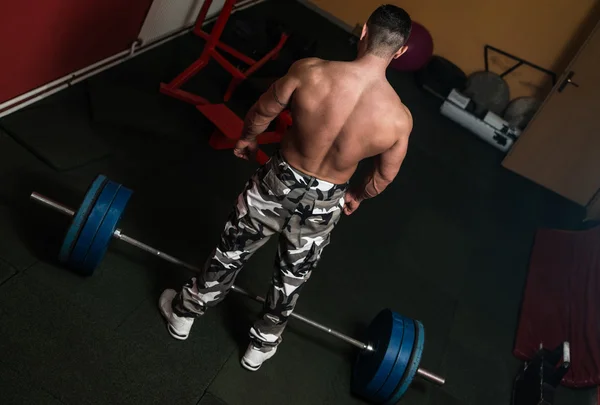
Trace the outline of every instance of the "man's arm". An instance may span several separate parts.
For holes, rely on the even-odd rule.
[[[287,75],[274,82],[252,107],[246,115],[242,135],[242,140],[254,141],[258,135],[264,132],[272,121],[286,108],[290,101],[294,92],[300,86],[300,76],[302,72],[305,61],[297,61],[290,69]]]
[[[396,129],[397,139],[395,143],[387,150],[375,158],[374,166],[372,171],[366,178],[361,189],[359,189],[356,196],[359,201],[374,197],[382,193],[395,178],[399,171],[407,152],[409,137],[413,127],[412,116],[405,106],[406,119],[402,120]]]
[[[345,196],[345,202],[344,211],[346,215],[350,215],[357,210],[363,200],[374,197],[382,193],[397,175],[406,155],[407,151],[409,135],[412,130],[412,119],[408,111],[408,118],[404,124],[398,129],[398,137],[395,143],[387,150],[375,158],[374,166],[371,172],[365,179],[363,183],[356,189],[348,191]]]
[[[395,178],[398,173],[407,152],[408,140],[408,133],[400,137],[392,147],[375,158],[374,166],[372,171],[366,178],[357,196],[361,201],[370,198],[372,198],[382,193]]]

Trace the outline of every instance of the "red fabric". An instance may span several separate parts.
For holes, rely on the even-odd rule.
[[[562,383],[571,387],[582,387],[600,385],[600,227],[585,231],[573,232],[550,230],[540,230],[537,235],[532,255],[527,283],[516,340],[514,355],[524,360],[530,359],[538,349],[541,342],[546,348],[554,348],[564,341],[569,341],[571,349],[571,366]]]
[[[121,0],[72,0],[12,1],[0,1],[0,49],[2,53],[0,57],[0,102],[4,101],[129,48],[132,42],[136,39],[152,0],[125,1]]]

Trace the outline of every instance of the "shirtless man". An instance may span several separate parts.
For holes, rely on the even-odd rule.
[[[160,309],[168,324],[168,330],[174,338],[182,340],[187,338],[195,318],[223,299],[246,261],[274,234],[278,234],[279,244],[272,281],[261,316],[250,329],[250,344],[241,362],[245,368],[254,371],[275,354],[288,318],[293,310],[302,287],[309,278],[330,238],[330,234],[343,212],[347,215],[353,214],[364,200],[377,196],[391,183],[397,174],[407,151],[408,138],[412,128],[411,115],[385,77],[387,65],[406,51],[405,43],[410,33],[411,21],[406,11],[392,5],[378,7],[362,30],[357,59],[351,62],[334,62],[312,58],[296,62],[286,76],[276,81],[247,113],[242,139],[237,143],[234,153],[242,159],[253,160],[258,148],[256,139],[289,104],[294,123],[282,140],[280,151],[255,173],[242,192],[221,236],[220,242],[207,261],[202,272],[185,284],[180,292],[165,289],[159,301]],[[361,160],[375,156],[374,170],[354,189],[348,189],[348,183]]]

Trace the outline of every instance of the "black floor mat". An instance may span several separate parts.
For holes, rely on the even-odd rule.
[[[13,172],[18,169],[29,164],[33,164],[38,163],[37,159],[7,134],[0,130],[0,151],[2,152],[0,160],[0,175]]]
[[[16,269],[7,263],[6,263],[1,260],[0,261],[0,285],[16,273]]]
[[[227,405],[226,403],[221,400],[217,397],[209,393],[206,393],[202,398],[199,403],[198,405]]]
[[[158,92],[158,86],[152,91],[142,90],[133,86],[105,80],[101,77],[90,81],[88,86],[93,119],[95,123],[105,124],[134,130],[141,133],[162,136],[170,136],[180,134],[198,134],[198,125],[190,116],[196,117],[200,115],[192,105],[188,107],[179,100],[175,100]]]
[[[19,373],[12,369],[0,363],[0,395],[3,404],[33,404],[56,405],[64,404],[43,388],[36,385],[26,377],[25,373]]]
[[[108,149],[102,139],[98,138],[90,124],[87,101],[85,97],[77,97],[67,102],[44,104],[22,110],[2,119],[0,123],[0,127],[20,144],[40,159],[55,169],[60,171],[72,169],[101,158],[108,154]]]

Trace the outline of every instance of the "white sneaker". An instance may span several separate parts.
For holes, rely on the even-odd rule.
[[[159,301],[159,306],[161,313],[167,322],[170,335],[174,338],[179,340],[183,340],[187,339],[195,318],[181,317],[173,313],[172,308],[172,302],[177,293],[175,290],[167,289],[161,294]]]
[[[258,349],[254,345],[250,344],[246,352],[241,360],[242,366],[248,370],[253,371],[257,371],[261,367],[262,363],[274,356],[277,350],[277,346],[268,352],[263,352]]]

